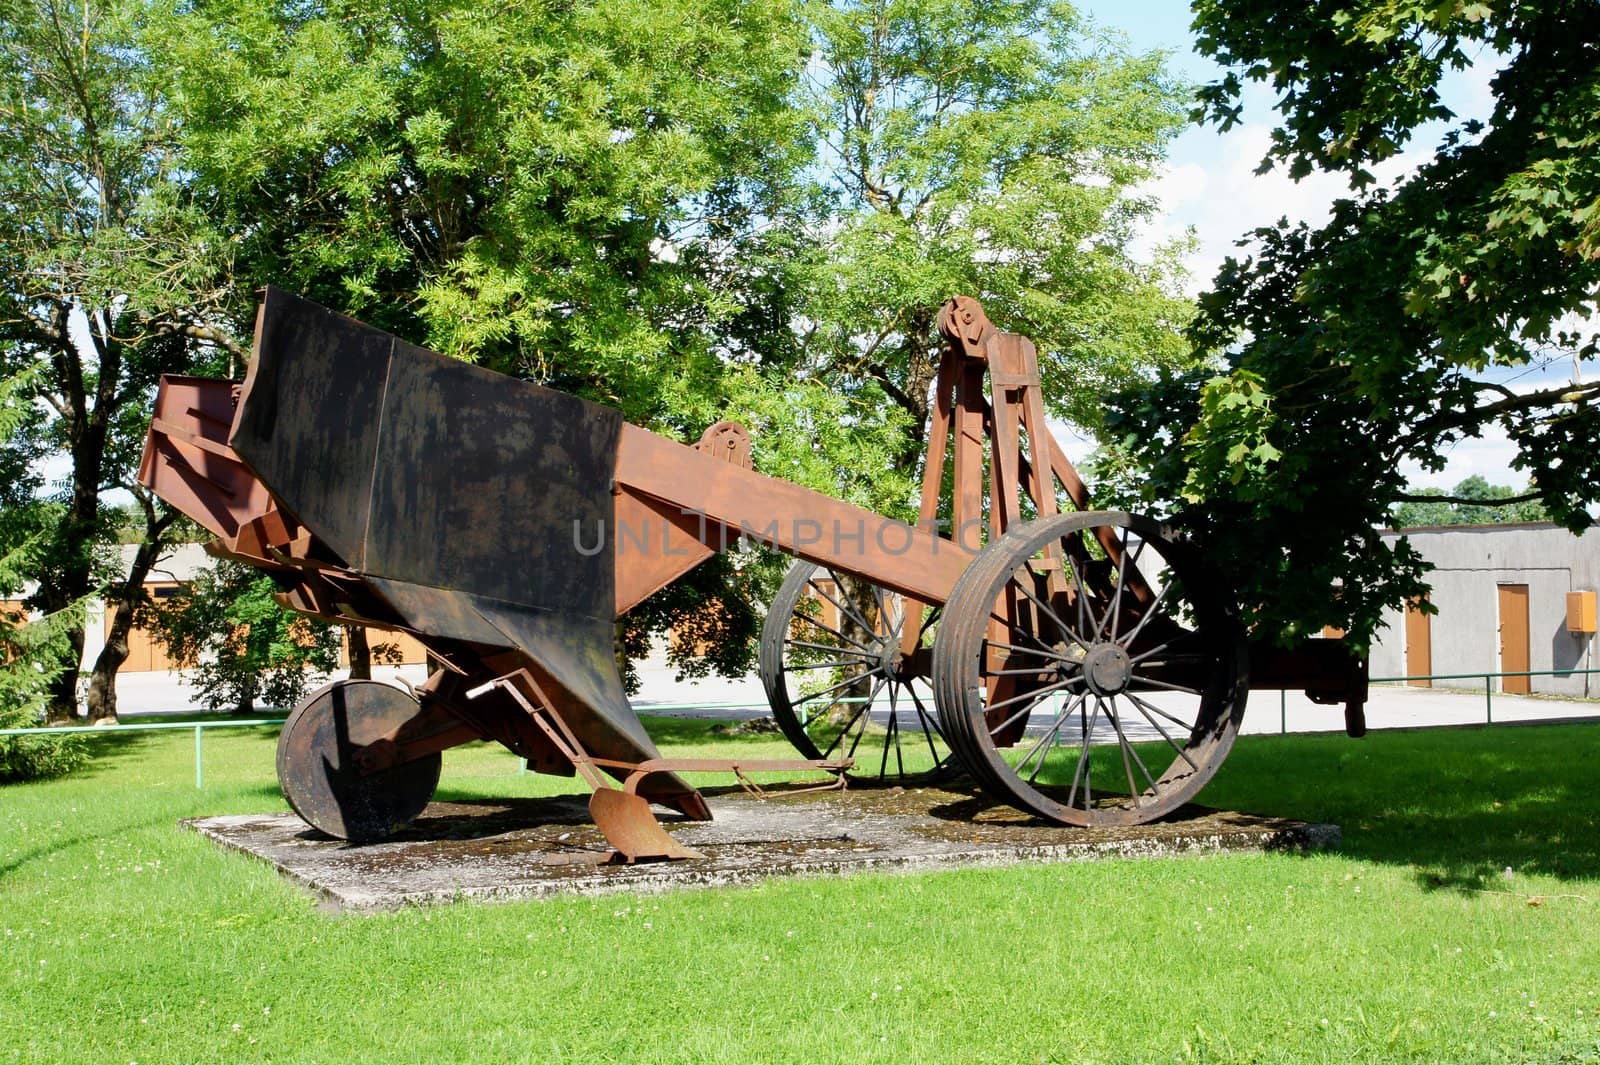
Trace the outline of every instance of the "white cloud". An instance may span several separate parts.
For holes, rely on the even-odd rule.
[[[1223,134],[1214,127],[1191,128],[1174,143],[1170,165],[1138,192],[1159,199],[1164,213],[1149,226],[1136,250],[1142,253],[1193,230],[1198,247],[1188,261],[1190,275],[1186,287],[1192,296],[1206,290],[1227,256],[1246,254],[1236,243],[1254,230],[1285,220],[1317,225],[1327,221],[1333,201],[1353,194],[1344,176],[1317,172],[1295,182],[1281,166],[1259,175],[1255,171],[1269,150],[1274,117],[1271,92],[1259,84],[1246,88],[1243,114],[1256,117]],[[1476,473],[1495,483],[1521,485],[1527,475],[1509,468],[1516,451],[1502,432],[1491,427],[1482,438],[1461,441],[1447,451],[1444,471],[1426,475],[1413,463],[1404,470],[1414,483],[1453,484]],[[1441,94],[1460,119],[1488,119],[1494,104],[1491,82],[1505,58],[1488,51],[1467,69],[1446,75]],[[1418,130],[1404,152],[1373,169],[1379,185],[1387,185],[1407,175],[1432,156],[1444,127],[1434,124]],[[1571,362],[1558,360],[1539,372],[1516,368],[1493,376],[1519,389],[1572,376]]]

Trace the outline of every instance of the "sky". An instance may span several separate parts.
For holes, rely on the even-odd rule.
[[[1342,178],[1316,173],[1296,183],[1280,168],[1262,176],[1253,173],[1265,154],[1274,117],[1269,90],[1250,85],[1244,98],[1243,123],[1224,134],[1214,126],[1190,127],[1174,141],[1165,173],[1150,186],[1163,205],[1163,216],[1145,237],[1151,244],[1180,235],[1192,227],[1200,247],[1189,261],[1191,294],[1202,290],[1242,235],[1283,218],[1315,224],[1326,219],[1328,203],[1348,191]],[[1077,8],[1101,26],[1122,31],[1137,50],[1166,50],[1172,71],[1198,84],[1217,79],[1224,69],[1194,51],[1188,0],[1077,0]],[[1521,487],[1527,475],[1509,468],[1515,451],[1501,432],[1493,431],[1478,439],[1461,441],[1448,454],[1444,472],[1426,475],[1414,465],[1404,471],[1414,484],[1450,486],[1475,473],[1495,483]],[[1486,53],[1469,69],[1449,76],[1442,87],[1443,101],[1462,117],[1488,117],[1493,103],[1489,82],[1497,68],[1496,56]],[[1438,132],[1423,128],[1401,155],[1375,171],[1381,182],[1405,174],[1433,152]],[[1564,360],[1543,371],[1514,370],[1498,378],[1518,390],[1570,380],[1572,364]],[[1591,364],[1584,368],[1590,376],[1598,369]]]
[[[1274,117],[1269,90],[1255,84],[1247,88],[1242,123],[1225,134],[1211,126],[1192,126],[1173,141],[1166,170],[1148,189],[1163,205],[1163,214],[1143,237],[1147,248],[1193,230],[1199,246],[1189,261],[1191,295],[1202,290],[1242,235],[1283,218],[1315,224],[1326,218],[1329,202],[1348,191],[1341,178],[1317,173],[1295,183],[1280,168],[1261,176],[1253,173],[1265,154]],[[1075,0],[1079,10],[1100,26],[1122,32],[1136,50],[1164,50],[1172,71],[1198,85],[1219,77],[1223,68],[1194,51],[1188,0]],[[1492,429],[1481,439],[1462,440],[1446,455],[1447,467],[1440,474],[1424,474],[1415,464],[1403,470],[1415,485],[1450,486],[1475,473],[1496,484],[1523,486],[1527,475],[1509,468],[1514,450],[1501,432]],[[1487,55],[1466,71],[1448,77],[1441,90],[1445,101],[1458,115],[1488,117],[1492,102],[1489,82],[1496,68],[1495,56]],[[1405,174],[1431,153],[1438,135],[1424,127],[1399,157],[1374,170],[1381,181]],[[1519,391],[1570,380],[1571,363],[1560,362],[1543,371],[1516,370],[1502,374],[1498,379]],[[1056,427],[1085,450],[1093,445],[1067,426]],[[1590,378],[1600,369],[1591,363],[1584,368]],[[48,471],[53,475],[65,473],[64,463]]]

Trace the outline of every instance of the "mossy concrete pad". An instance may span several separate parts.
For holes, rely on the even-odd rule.
[[[844,791],[753,797],[736,789],[706,792],[715,820],[695,823],[658,809],[661,822],[676,838],[707,855],[701,860],[626,865],[606,864],[606,842],[589,820],[586,796],[433,803],[408,830],[382,843],[357,846],[324,836],[291,814],[219,816],[185,822],[219,844],[259,857],[318,894],[331,910],[368,910],[469,899],[514,899],[743,884],[774,877],[836,875],[870,871],[917,871],[963,867],[1249,851],[1322,849],[1338,846],[1339,827],[1188,806],[1156,824],[1113,829],[1081,829],[1053,825],[972,792],[939,788],[859,788]]]

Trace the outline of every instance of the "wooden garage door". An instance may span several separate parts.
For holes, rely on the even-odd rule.
[[[1504,674],[1530,670],[1528,586],[1524,584],[1502,584],[1497,586],[1499,627],[1500,669]],[[1530,692],[1530,677],[1507,676],[1502,678],[1501,690],[1506,693],[1525,694]]]
[[[128,672],[141,672],[171,670],[177,668],[160,642],[156,640],[152,632],[143,628],[135,627],[130,630],[128,636],[129,654],[121,669]],[[155,600],[162,600],[172,596],[181,585],[174,583],[160,583],[152,582],[145,585],[147,593]],[[108,606],[104,619],[105,633],[109,635],[114,613]]]
[[[1431,647],[1431,617],[1421,611],[1416,603],[1408,603],[1405,615],[1405,674],[1411,677],[1425,677],[1432,673]],[[1431,679],[1415,679],[1408,682],[1409,686],[1432,687]]]

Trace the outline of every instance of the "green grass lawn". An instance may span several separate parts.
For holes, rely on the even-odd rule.
[[[206,790],[193,788],[192,736],[181,732],[95,738],[94,765],[70,779],[0,791],[0,1061],[135,1062],[595,1061],[1014,1062],[1329,1061],[1600,1061],[1600,726],[1571,725],[1339,737],[1246,737],[1203,798],[1214,805],[1342,823],[1346,839],[1339,855],[1257,855],[787,881],[750,888],[506,904],[467,904],[366,916],[328,916],[261,862],[222,851],[176,825],[182,816],[284,809],[272,775],[274,730],[206,736]],[[441,798],[529,795],[574,789],[571,782],[518,774],[510,754],[477,746],[447,754]],[[670,752],[784,756],[779,741],[709,737],[703,723],[652,722]]]

